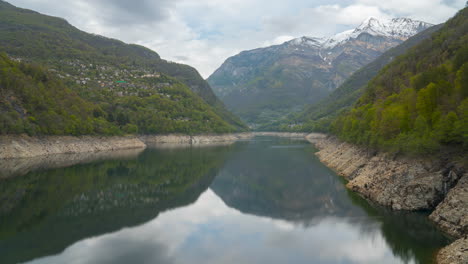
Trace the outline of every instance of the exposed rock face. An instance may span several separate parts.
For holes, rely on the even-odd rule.
[[[458,182],[456,186],[449,191],[444,201],[439,204],[429,217],[440,226],[440,228],[449,234],[455,237],[461,237],[464,235],[468,234],[468,174],[465,173]],[[468,244],[466,244],[466,254],[468,254]]]
[[[440,250],[437,256],[437,263],[440,264],[464,264],[468,263],[468,238],[465,237],[457,240],[448,246]]]
[[[349,180],[347,187],[360,193],[367,198],[380,204],[396,210],[431,210],[441,201],[445,195],[445,188],[454,184],[457,179],[447,180],[442,170],[441,164],[432,160],[398,158],[394,158],[386,154],[378,153],[372,153],[364,149],[332,138],[312,139],[308,137],[309,141],[313,142],[320,150],[317,154],[321,161],[341,175],[345,177]]]
[[[303,138],[308,135],[305,133],[298,133],[280,132],[254,132],[254,135],[259,136],[271,136],[275,137],[292,138],[300,138],[304,139]]]
[[[0,159],[27,158],[60,154],[70,154],[107,151],[144,148],[150,146],[172,144],[205,145],[218,142],[233,142],[240,139],[244,139],[253,137],[253,133],[239,133],[237,134],[211,135],[200,135],[194,136],[173,134],[171,135],[159,135],[135,137],[137,136],[119,137],[83,136],[82,137],[64,136],[47,136],[39,137],[17,136],[0,136]]]
[[[154,135],[140,136],[140,139],[148,145],[174,144],[191,144],[195,145],[202,144],[221,142],[233,142],[237,140],[250,138],[255,135],[251,133],[237,133],[235,134],[209,135],[193,135],[195,136],[174,134],[168,135]]]
[[[65,136],[49,136],[39,137],[17,136],[2,136],[0,139],[0,159],[17,158],[27,158],[46,155],[80,153],[90,152],[107,151],[122,149],[145,148],[146,146],[142,141],[135,137],[108,137],[86,136],[81,137]]]
[[[461,168],[456,168],[450,164],[445,164],[435,160],[400,158],[395,158],[382,153],[372,153],[363,148],[337,140],[337,139],[318,134],[310,134],[305,138],[315,145],[319,150],[316,154],[322,162],[349,180],[347,187],[360,193],[368,199],[397,210],[431,210],[435,209],[429,217],[445,232],[459,239],[448,246],[440,250],[437,256],[437,264],[468,264],[468,174]]]

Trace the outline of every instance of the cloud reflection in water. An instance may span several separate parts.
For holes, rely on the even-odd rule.
[[[172,263],[295,263],[402,263],[401,259],[395,258],[378,229],[378,223],[372,223],[376,232],[363,232],[356,226],[356,220],[350,221],[346,218],[328,217],[311,226],[306,227],[285,221],[245,214],[226,206],[223,202],[212,190],[207,189],[194,204],[165,212],[158,217],[142,225],[131,228],[125,228],[116,232],[83,240],[72,245],[59,255],[41,258],[29,263]]]

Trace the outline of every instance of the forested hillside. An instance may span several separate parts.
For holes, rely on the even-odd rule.
[[[0,52],[4,52],[12,59],[23,62],[42,65],[50,70],[48,74],[53,78],[61,81],[63,87],[68,87],[84,100],[99,106],[107,114],[106,119],[109,123],[118,125],[121,129],[129,123],[136,125],[139,133],[188,132],[223,132],[246,129],[245,125],[236,117],[226,110],[222,102],[218,100],[207,83],[193,67],[162,60],[157,53],[142,46],[127,44],[120,41],[80,31],[61,18],[46,16],[30,10],[17,8],[0,0]],[[135,127],[131,126],[124,129],[124,131],[135,132]],[[161,97],[155,100],[156,93]],[[13,87],[5,86],[5,90]],[[193,125],[191,121],[200,123]],[[122,121],[116,121],[118,116]],[[46,90],[48,83],[44,83]],[[197,109],[194,113],[190,109]],[[186,98],[182,100],[177,96]]]
[[[397,58],[380,72],[368,85],[363,95],[351,110],[341,115],[333,122],[331,130],[341,138],[347,141],[391,151],[402,151],[408,153],[430,153],[438,150],[442,147],[468,148],[468,8],[465,8],[428,39],[411,49],[405,54]]]
[[[263,129],[270,129],[286,131],[318,131],[327,132],[331,122],[340,113],[352,107],[354,104],[364,92],[368,82],[377,75],[382,68],[392,61],[396,57],[403,54],[409,49],[418,44],[423,40],[431,37],[431,35],[442,27],[442,25],[436,25],[410,38],[401,44],[387,51],[374,61],[361,68],[353,74],[341,85],[327,97],[319,102],[306,107],[304,111],[292,114],[287,118],[278,122],[266,125]]]
[[[66,86],[63,81],[40,66],[11,60],[5,55],[0,55],[0,134],[13,134],[26,133],[30,135],[41,135],[45,134],[60,135],[68,134],[72,135],[97,134],[112,135],[129,133],[136,134],[183,132],[184,133],[219,132],[229,132],[236,129],[220,118],[200,97],[189,90],[186,86],[175,79],[165,76],[138,79],[139,85],[132,88],[132,92],[125,96],[117,96],[113,93],[96,93],[95,98],[96,103],[82,98],[77,93]]]

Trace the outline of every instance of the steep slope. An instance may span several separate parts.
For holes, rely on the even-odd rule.
[[[115,71],[138,71],[143,75],[154,74],[158,75],[163,74],[175,78],[187,86],[204,100],[222,118],[238,129],[245,127],[239,119],[226,110],[222,102],[216,97],[208,84],[195,69],[189,66],[170,62],[161,59],[156,52],[141,46],[130,44],[81,31],[71,25],[66,21],[60,18],[46,16],[30,10],[21,9],[0,0],[0,50],[15,58],[27,61],[40,63],[52,68],[63,76],[76,76],[77,70],[83,65],[93,67],[95,76],[81,76],[80,86],[86,86],[87,90],[99,90],[101,86],[94,77],[99,77],[100,72],[96,65],[103,67],[112,66]],[[127,81],[120,78],[115,74],[115,80]],[[75,78],[71,83],[79,83]]]
[[[414,153],[427,153],[438,152],[442,149],[450,148],[465,151],[468,145],[468,8],[465,8],[428,39],[423,41],[385,67],[374,79],[369,82],[363,95],[351,110],[341,115],[333,122],[332,131],[347,141],[391,151],[400,151]]]
[[[31,135],[82,135],[87,134],[116,135],[124,133],[137,133],[146,134],[179,132],[186,133],[219,132],[228,132],[232,130],[231,126],[214,113],[213,109],[183,84],[175,79],[165,76],[157,78],[137,78],[131,79],[135,85],[114,87],[114,92],[122,96],[116,96],[112,93],[96,95],[97,92],[91,91],[95,98],[95,102],[85,99],[69,88],[53,73],[49,72],[40,66],[16,62],[10,59],[5,55],[0,54],[0,134],[14,134],[27,133]],[[131,94],[122,95],[131,89]]]
[[[273,121],[291,112],[300,111],[304,105],[315,102],[323,98],[342,83],[348,77],[358,69],[372,61],[388,49],[401,43],[409,37],[431,26],[430,24],[403,18],[380,21],[371,17],[355,29],[338,34],[329,38],[318,38],[304,37],[292,40],[280,45],[243,52],[226,60],[208,79],[216,94],[224,101],[228,108],[252,125],[262,124]]]
[[[440,29],[443,25],[438,25],[429,28],[415,35],[396,47],[392,48],[384,53],[372,62],[366,65],[354,73],[341,85],[336,89],[330,93],[330,95],[316,103],[309,106],[302,112],[291,115],[287,119],[271,124],[265,125],[264,129],[302,131],[327,131],[331,121],[338,114],[353,105],[364,92],[366,86],[369,81],[376,76],[381,69],[392,61],[396,57],[405,53],[405,52],[425,39],[430,38],[433,33]]]

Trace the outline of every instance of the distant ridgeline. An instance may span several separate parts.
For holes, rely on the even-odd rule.
[[[0,49],[3,53],[0,57],[0,134],[27,133],[31,135],[40,134],[68,134],[79,135],[83,134],[162,133],[180,132],[185,133],[218,133],[245,130],[246,126],[236,117],[226,110],[222,102],[217,99],[207,82],[190,66],[169,62],[161,59],[158,54],[142,46],[126,44],[120,41],[86,33],[75,28],[62,19],[43,15],[33,11],[17,8],[0,0]]]
[[[396,46],[412,36],[432,26],[431,24],[404,18],[397,18],[389,20],[378,20],[374,18],[369,18],[354,29],[343,32],[328,38],[305,37],[297,38],[279,45],[245,51],[227,59],[208,79],[214,91],[227,106],[231,110],[242,118],[246,122],[259,130],[271,130],[270,124],[280,121],[292,112],[299,112],[308,104],[314,103],[324,98],[343,83],[354,72],[372,61],[389,49]]]
[[[423,40],[431,37],[433,33],[440,29],[442,25],[433,26],[410,38],[401,44],[385,52],[375,60],[361,68],[353,74],[341,85],[336,89],[330,93],[330,95],[316,103],[308,106],[301,112],[291,114],[286,118],[279,121],[264,125],[261,129],[300,132],[314,131],[323,132],[328,132],[331,123],[337,115],[353,106],[353,105],[364,92],[368,82],[378,74],[381,69],[394,60],[394,58],[405,53],[411,48],[418,44]]]
[[[403,55],[398,57],[380,71],[377,76],[368,83],[362,95],[350,110],[346,111],[333,120],[330,131],[346,141],[391,151],[399,151],[409,153],[430,153],[445,148],[468,149],[468,8],[464,8],[429,38],[410,49]]]

